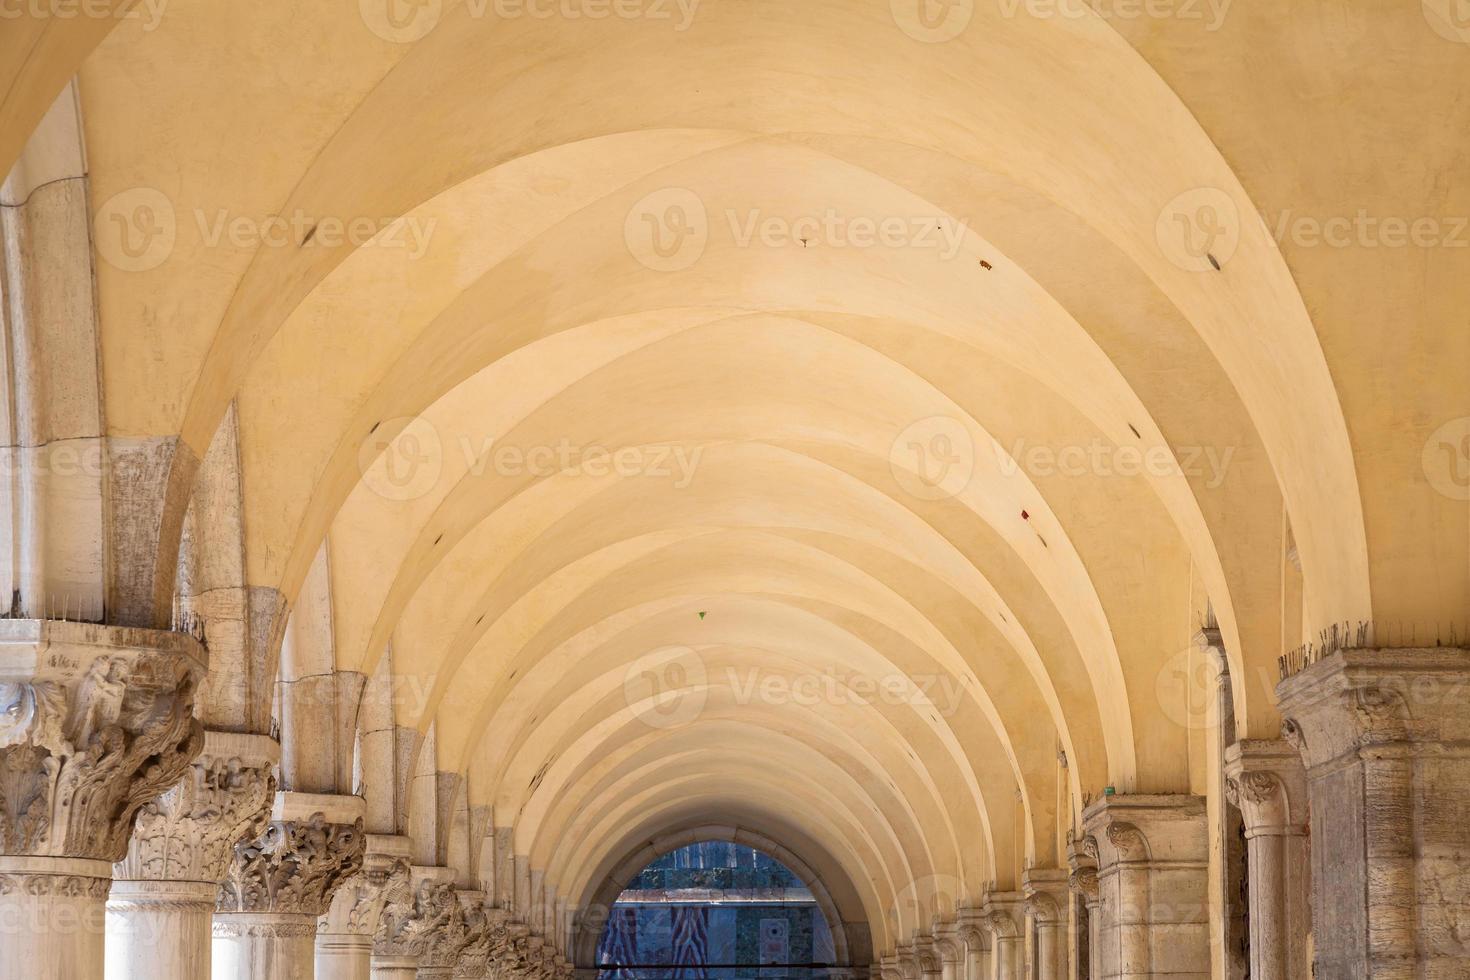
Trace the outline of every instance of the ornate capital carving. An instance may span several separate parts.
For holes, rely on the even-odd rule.
[[[1107,825],[1105,832],[1108,841],[1116,851],[1118,861],[1140,861],[1149,859],[1149,850],[1147,840],[1141,830],[1133,823],[1115,820]]]
[[[40,856],[63,856],[115,862],[123,859],[137,809],[177,781],[202,746],[202,729],[192,715],[196,692],[208,663],[201,646],[187,634],[40,621],[0,620],[0,853]]]
[[[261,838],[234,846],[234,856],[219,892],[218,913],[243,912],[297,913],[318,916],[326,912],[337,888],[360,869],[365,843],[361,818],[351,825],[328,823],[320,811],[305,820],[272,819]]]
[[[217,882],[224,878],[237,844],[255,840],[265,832],[275,791],[274,766],[280,750],[269,737],[206,732],[204,753],[191,765],[177,785],[140,808],[126,858],[114,868],[115,878],[132,880]]]
[[[443,937],[436,935],[451,926],[451,920],[459,918],[458,901],[452,882],[433,878],[422,878],[415,883],[406,882],[390,889],[382,908],[373,946],[374,955],[426,957],[431,944],[443,943]]]
[[[1098,901],[1100,895],[1098,873],[1096,867],[1082,867],[1070,872],[1068,878],[1069,888],[1081,895],[1086,903],[1092,904]]]
[[[1243,740],[1227,749],[1225,764],[1226,794],[1230,802],[1241,811],[1247,835],[1291,833],[1304,833],[1306,821],[1306,775],[1298,752],[1288,743],[1281,740]]]

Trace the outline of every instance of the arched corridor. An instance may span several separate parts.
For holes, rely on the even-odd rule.
[[[639,869],[681,847],[718,840],[768,855],[803,882],[832,935],[828,980],[1330,980],[1470,977],[1470,760],[1470,179],[1470,25],[1455,1],[779,0],[0,0],[0,429],[3,441],[0,679],[0,980],[596,979],[608,910]]]

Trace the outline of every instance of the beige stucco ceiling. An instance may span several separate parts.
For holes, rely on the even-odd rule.
[[[96,232],[105,422],[115,436],[180,435],[202,457],[232,403],[238,414],[247,584],[295,598],[326,541],[337,666],[372,673],[384,661],[417,696],[399,703],[397,723],[436,735],[437,768],[458,772],[562,896],[589,896],[642,839],[730,812],[773,835],[799,826],[809,862],[842,871],[879,944],[923,924],[921,910],[895,915],[920,878],[1011,885],[1027,863],[1051,864],[1084,796],[1116,788],[1185,791],[1200,780],[1199,733],[1184,704],[1199,660],[1189,644],[1209,599],[1236,673],[1235,710],[1243,734],[1275,735],[1275,658],[1334,623],[1392,622],[1432,635],[1470,610],[1470,497],[1436,461],[1470,417],[1470,186],[1463,178],[1470,50],[1426,2],[1166,5],[1168,16],[1126,16],[1121,5],[955,3],[930,27],[903,1],[637,3],[638,17],[518,17],[470,0],[427,5],[395,28],[377,5],[171,2],[160,17],[19,17],[0,29],[0,162],[9,165],[65,80],[78,73]],[[783,701],[741,692],[751,676],[785,683],[812,677],[893,677],[936,684],[948,699]],[[1362,214],[1380,223],[1327,243],[1302,229]],[[661,256],[647,236],[683,215],[697,234]],[[853,244],[853,218],[894,222],[892,240]],[[1188,252],[1180,235],[1218,221],[1210,256]],[[1395,244],[1382,219],[1425,224],[1424,240]],[[134,245],[140,204],[163,225],[140,253]],[[809,236],[769,236],[800,217]]]

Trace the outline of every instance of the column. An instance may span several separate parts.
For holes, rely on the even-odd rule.
[[[1070,973],[1074,980],[1101,980],[1101,953],[1098,930],[1101,917],[1096,842],[1091,837],[1080,840],[1070,840],[1068,845],[1069,887],[1079,900],[1084,926],[1076,930],[1077,936],[1071,948],[1072,952]]]
[[[477,955],[479,942],[487,936],[487,921],[484,908],[484,893],[477,890],[453,889],[454,902],[450,914],[428,933],[424,951],[421,956],[418,977],[422,980],[447,980],[455,976],[465,952],[474,946]]]
[[[427,951],[431,934],[456,913],[457,899],[454,890],[452,870],[444,868],[415,866],[410,869],[410,887],[390,895],[382,907],[373,943],[371,966],[371,980],[413,980],[418,974],[421,959]]]
[[[208,973],[215,902],[237,843],[253,840],[265,830],[275,790],[273,768],[279,757],[279,745],[266,736],[207,731],[203,751],[178,784],[139,810],[126,857],[113,867],[113,882],[107,906],[106,980],[193,980]]]
[[[312,980],[314,973],[314,944],[318,917],[326,913],[338,887],[360,869],[365,842],[362,826],[363,802],[359,797],[277,792],[269,823],[263,835],[251,843],[237,845],[218,897],[213,923],[212,980]]]
[[[1310,822],[1315,968],[1317,977],[1435,978],[1470,975],[1470,914],[1470,876],[1465,875],[1465,856],[1470,850],[1470,754],[1470,650],[1449,648],[1347,650],[1314,662],[1277,686],[1285,737],[1299,750],[1306,767]]]
[[[1101,921],[1098,927],[1102,979],[1167,977],[1171,980],[1210,980],[1210,959],[1208,908],[1208,846],[1205,801],[1196,796],[1131,794],[1105,797],[1091,804],[1084,813],[1084,829],[1093,840],[1097,855]]]
[[[1310,874],[1306,775],[1298,752],[1282,740],[1243,740],[1227,750],[1226,765],[1229,799],[1242,813],[1247,844],[1250,936],[1250,977],[1254,980],[1310,980],[1311,968],[1307,942],[1311,931]]]
[[[338,889],[326,914],[319,920],[315,943],[316,980],[370,980],[373,939],[385,904],[396,895],[411,894],[409,862],[411,843],[405,836],[367,834],[362,869]]]
[[[1068,872],[1058,869],[1034,869],[1028,869],[1023,878],[1023,892],[1026,897],[1026,910],[1035,925],[1037,967],[1030,974],[1038,980],[1067,980],[1067,942],[1069,901]]]
[[[969,907],[962,907],[957,912],[958,934],[964,946],[965,954],[964,980],[992,980],[991,950],[988,933],[982,925],[982,913],[980,909]]]
[[[1022,893],[1013,891],[988,893],[984,903],[985,923],[991,938],[995,980],[1024,980],[1024,933],[1025,899]]]
[[[916,963],[920,980],[943,980],[943,960],[932,936],[922,934],[914,938],[914,950]]]
[[[0,980],[100,980],[104,972],[105,907],[114,863],[124,859],[137,809],[181,778],[203,744],[202,730],[193,716],[195,693],[207,669],[207,654],[193,638],[182,633],[35,620],[4,620],[0,622],[0,951]]]
[[[936,915],[931,926],[931,931],[934,938],[934,947],[940,958],[942,980],[967,980],[964,976],[965,964],[965,949],[958,922],[952,918],[946,920]]]

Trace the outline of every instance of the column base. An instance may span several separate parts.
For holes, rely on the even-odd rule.
[[[0,952],[0,980],[96,980],[104,975],[105,902],[111,883],[110,862],[73,858],[0,855]]]
[[[211,956],[212,918],[218,882],[178,881],[114,880],[106,906],[106,980],[133,980],[144,977],[154,980],[190,980],[208,974]]]

